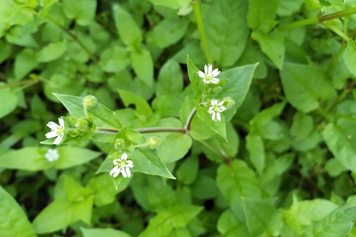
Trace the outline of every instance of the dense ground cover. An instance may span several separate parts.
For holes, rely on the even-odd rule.
[[[156,236],[287,236],[356,236],[354,225],[356,218],[355,181],[356,177],[356,110],[355,95],[356,58],[355,27],[356,0],[350,0],[169,0],[0,0],[0,234],[7,237],[44,236]]]

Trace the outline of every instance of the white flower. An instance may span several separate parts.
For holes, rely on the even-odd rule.
[[[48,149],[48,150],[44,156],[49,162],[52,162],[57,160],[60,156],[58,153],[59,152],[55,149]]]
[[[217,99],[212,99],[211,102],[212,107],[209,107],[208,112],[210,114],[212,114],[212,120],[215,121],[221,121],[221,118],[220,113],[226,110],[226,107],[223,106],[223,104],[225,101],[223,100],[220,102],[219,103]]]
[[[220,73],[221,72],[217,69],[212,70],[212,65],[210,64],[204,66],[204,72],[200,71],[198,73],[199,77],[201,77],[206,84],[211,84],[209,83],[215,84],[219,83],[219,79],[217,78],[216,78]]]
[[[64,136],[64,120],[61,118],[59,118],[58,121],[59,121],[59,125],[58,125],[54,122],[51,121],[46,125],[52,130],[45,135],[47,139],[57,137],[53,143],[57,145],[57,144],[61,143],[62,140]]]
[[[132,175],[131,174],[130,168],[133,168],[133,162],[132,160],[128,160],[128,155],[127,153],[123,153],[120,157],[120,158],[113,160],[114,167],[110,172],[109,174],[114,178],[115,178],[121,173],[124,178],[128,178]]]

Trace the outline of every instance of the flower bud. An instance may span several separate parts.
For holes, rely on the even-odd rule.
[[[120,150],[124,149],[125,148],[126,148],[125,140],[121,138],[117,138],[116,140],[115,138],[114,145],[115,149]]]
[[[161,142],[161,139],[157,137],[149,137],[146,141],[146,145],[151,149],[155,149]]]
[[[236,103],[235,102],[231,97],[225,97],[224,100],[225,101],[224,105],[228,108],[229,108]]]
[[[91,108],[95,106],[97,102],[97,98],[95,96],[91,95],[88,95],[84,97],[83,100],[83,104],[84,108],[90,109]]]
[[[88,121],[84,119],[78,119],[75,125],[75,127],[81,131],[83,131],[87,129],[88,127]]]

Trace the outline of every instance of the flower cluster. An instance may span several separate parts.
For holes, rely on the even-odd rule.
[[[210,87],[211,87],[210,93],[208,94],[214,94],[218,91],[220,90],[220,86],[218,84],[220,83],[220,79],[216,77],[221,73],[218,69],[213,69],[211,64],[209,64],[204,66],[204,72],[199,70],[198,74],[200,78],[202,78],[203,82]],[[214,98],[212,98],[210,102],[211,106],[209,107],[207,112],[212,115],[212,120],[215,121],[221,121],[221,112],[225,111],[227,108],[223,105],[227,103],[225,99],[220,101]]]

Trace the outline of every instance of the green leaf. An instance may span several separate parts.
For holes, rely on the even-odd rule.
[[[248,1],[246,0],[239,1],[231,0],[216,0],[210,7],[208,12],[205,15],[204,22],[204,26],[209,47],[213,60],[223,67],[228,67],[234,64],[241,55],[246,43],[249,33],[246,19],[247,15]],[[238,30],[238,34],[234,33],[237,28]]]
[[[89,109],[88,111],[93,117],[96,126],[108,128],[121,129],[122,126],[115,112],[112,111],[103,105],[98,102],[94,107]],[[61,102],[66,108],[71,115],[75,117],[83,117],[85,116],[82,102],[84,97],[80,97],[60,94],[54,94]]]
[[[277,14],[280,16],[289,16],[298,11],[301,7],[303,3],[303,0],[286,0],[282,1],[278,1],[278,3]]]
[[[353,122],[342,119],[340,119],[336,124],[332,123],[327,124],[323,132],[323,137],[328,147],[335,157],[343,166],[352,171],[356,173],[356,145],[355,141],[356,137],[356,129]]]
[[[44,63],[50,62],[55,60],[59,58],[66,52],[67,48],[67,42],[65,41],[59,41],[61,42],[51,43],[49,44],[43,48],[41,50],[38,54],[37,58],[37,62]]]
[[[231,165],[222,164],[218,167],[216,181],[219,189],[231,208],[234,213],[240,220],[244,220],[243,211],[243,204],[242,198],[249,198],[251,199],[260,198],[261,193],[258,184],[258,182],[253,171],[248,167],[244,161],[235,159],[231,163]]]
[[[246,137],[246,149],[248,150],[249,154],[249,159],[256,169],[258,173],[261,173],[265,166],[266,158],[264,145],[263,140],[261,136],[253,135],[249,133]]]
[[[196,155],[192,155],[183,161],[177,170],[177,179],[181,182],[185,184],[190,184],[196,179],[198,172],[198,158]]]
[[[151,3],[162,6],[173,9],[177,9],[186,8],[188,7],[191,1],[189,0],[149,0]]]
[[[32,226],[23,210],[13,197],[8,193],[0,186],[0,200],[1,198],[0,207],[0,217],[2,221],[0,223],[1,235],[9,237],[15,237],[19,236],[24,237],[37,237]]]
[[[90,24],[94,18],[96,13],[97,1],[95,0],[63,0],[63,9],[66,16],[70,19],[75,19],[77,24],[81,26],[86,26]]]
[[[330,83],[326,78],[325,73],[320,69],[314,66],[308,65],[304,65],[288,63],[285,63],[282,71],[280,71],[283,88],[286,98],[291,105],[302,112],[306,113],[314,110],[319,107],[319,100],[326,100],[331,99],[336,95]],[[303,74],[299,73],[303,71]]]
[[[134,93],[122,90],[118,90],[118,91],[123,102],[126,107],[132,104],[136,106],[136,111],[145,115],[150,115],[153,113],[151,108],[147,101],[145,100],[141,97]]]
[[[16,108],[18,100],[18,98],[10,89],[10,87],[0,88],[0,101],[2,101],[0,108],[0,118],[2,118],[9,114]],[[0,81],[0,86],[2,86],[6,85],[5,83],[1,82]]]
[[[113,229],[111,228],[94,228],[88,229],[90,228],[85,228],[81,227],[81,231],[82,231],[84,237],[96,237],[100,236],[111,237],[130,237],[132,236],[122,231]]]
[[[262,0],[250,0],[249,2],[249,6],[248,10],[247,19],[248,26],[255,31],[259,31],[262,33],[267,33],[274,27],[277,22],[275,20],[276,13],[279,0],[273,0],[268,2],[268,4]]]
[[[278,210],[270,204],[265,201],[261,200],[245,199],[243,197],[243,207],[245,215],[247,227],[251,236],[259,236],[263,233],[268,236],[278,236],[279,232],[283,225],[282,217]]]
[[[153,236],[158,237],[162,237],[167,235],[171,232],[173,228],[185,227],[192,219],[202,211],[203,207],[193,206],[172,206],[160,212],[155,216],[151,219],[148,226],[139,236],[140,237]]]
[[[113,14],[116,27],[121,40],[126,46],[130,46],[137,50],[136,51],[139,49],[142,41],[142,33],[140,28],[130,14],[123,8],[119,5],[114,3],[113,8]]]
[[[38,63],[34,58],[37,56],[35,51],[29,48],[26,48],[20,52],[16,57],[14,65],[14,70],[16,79],[21,79],[23,78],[30,72],[35,68],[37,67]]]
[[[282,67],[284,60],[285,50],[284,41],[284,37],[281,32],[280,33],[277,29],[268,34],[265,34],[258,31],[254,31],[252,34],[252,38],[258,42],[261,48],[261,49],[278,68],[278,69],[282,69]],[[270,4],[265,4],[268,5]]]
[[[88,149],[77,147],[66,146],[62,146],[57,148],[58,152],[60,156],[56,162],[55,163],[55,168],[60,169],[64,169],[83,164],[87,163],[92,160],[99,157],[101,154],[100,152],[96,152]]]
[[[185,33],[186,33],[189,23],[190,22],[183,18],[179,18],[181,19],[164,19],[157,24],[152,30],[148,32],[146,36],[147,38],[147,42],[151,45],[163,49],[176,43],[180,40],[181,40]],[[186,57],[186,55],[183,56]]]
[[[249,236],[249,233],[247,227],[244,222],[238,219],[230,209],[226,209],[220,216],[218,220],[217,227],[218,231],[224,236],[228,237],[243,236]]]
[[[186,134],[171,134],[167,136],[157,148],[157,152],[163,163],[166,164],[174,162],[180,159],[186,155],[190,149],[192,144],[192,140],[190,136]]]
[[[204,84],[203,80],[199,77],[198,72],[200,71],[194,64],[190,59],[188,55],[187,60],[188,74],[191,85],[191,87],[195,92],[195,94],[194,101],[197,106],[200,102],[201,97],[204,89]]]
[[[5,41],[0,41],[0,63],[4,62],[6,60],[11,56],[12,48],[10,44],[9,44]],[[1,29],[0,31],[0,38],[1,36]],[[4,8],[4,6],[1,7]],[[1,15],[1,12],[0,14]],[[1,19],[1,16],[0,17]],[[0,21],[1,23],[1,20]]]
[[[237,110],[241,105],[245,98],[250,87],[253,75],[256,68],[257,64],[249,65],[240,67],[236,67],[226,71],[224,71],[218,76],[221,78],[227,78],[229,79],[218,93],[216,96],[218,98],[231,97],[235,102],[230,108],[223,112],[224,118],[225,116],[226,121],[230,121],[235,114]]]
[[[313,118],[310,116],[300,112],[298,112],[293,115],[293,121],[292,125],[290,129],[290,134],[292,138],[294,141],[298,141],[303,139],[307,137],[311,132],[313,128]]]
[[[350,207],[352,208],[345,209],[341,208],[334,211],[322,219],[313,223],[305,228],[303,233],[300,237],[343,237],[347,235],[350,231],[356,219],[356,207]]]
[[[118,185],[118,189],[114,189],[113,186],[113,181],[111,176],[106,173],[106,174],[94,176],[94,177],[90,179],[87,186],[93,191],[94,195],[94,202],[96,206],[103,206],[111,203],[115,201],[116,199],[116,195],[127,187],[130,182],[130,179],[122,179],[119,186]]]
[[[198,106],[197,108],[196,106],[197,112],[197,116],[202,120],[213,130],[227,141],[226,128],[225,118],[223,114],[221,114],[221,120],[219,121],[213,121],[211,116],[212,115],[208,113],[208,108],[200,106]]]
[[[150,87],[152,87],[153,83],[153,67],[154,67],[152,58],[150,52],[142,48],[140,52],[135,52],[135,51],[131,53],[131,60],[132,66],[135,72],[139,78],[140,79],[146,84]]]
[[[16,150],[12,150],[0,156],[0,167],[3,167],[9,169],[27,170],[32,171],[44,170],[49,168],[53,166],[53,163],[49,162],[44,156],[45,152],[49,149],[41,149],[37,147],[26,147]]]
[[[349,71],[355,76],[356,76],[356,65],[354,61],[354,60],[356,56],[356,42],[349,40],[348,43],[343,55],[343,58],[346,65]]]
[[[39,215],[37,215],[33,222],[33,226],[37,234],[49,233],[60,229],[65,228],[69,225],[77,221],[77,219],[74,213],[74,204],[70,202],[64,197],[57,199],[48,205],[43,209]]]
[[[178,94],[182,92],[183,88],[183,77],[180,66],[177,62],[172,60],[168,60],[162,67],[159,72],[158,77],[156,88],[156,95],[159,96],[168,96]]]
[[[117,47],[112,47],[105,49],[101,55],[99,64],[102,70],[106,72],[119,72],[125,69],[130,63],[129,55],[127,49],[122,47],[116,46]]]
[[[148,149],[149,148],[139,148],[134,150],[133,154],[134,162],[134,168],[140,171],[145,174],[162,176],[168,178],[175,179],[175,178],[170,172],[158,156],[156,151]]]

